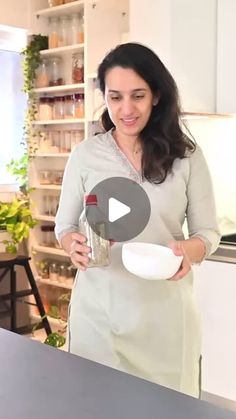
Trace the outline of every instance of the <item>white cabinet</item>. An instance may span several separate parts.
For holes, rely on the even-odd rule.
[[[194,266],[194,272],[195,276],[194,285],[202,320],[203,341],[202,350],[203,359],[202,370],[202,385],[203,391],[228,399],[236,401],[236,331],[235,327],[236,311],[235,296],[236,298],[236,264],[223,263],[219,262],[206,261],[200,266]]]
[[[30,168],[30,186],[35,189],[32,193],[33,207],[38,223],[30,237],[30,245],[32,260],[32,266],[39,284],[41,293],[46,310],[51,306],[57,304],[59,294],[68,292],[72,287],[71,276],[69,282],[65,278],[65,266],[70,265],[70,258],[57,244],[53,230],[53,226],[61,188],[61,180],[67,159],[71,150],[71,140],[73,136],[73,145],[78,141],[91,135],[99,129],[96,118],[97,114],[98,94],[94,95],[96,84],[96,70],[101,60],[107,52],[121,42],[122,36],[128,29],[128,1],[124,0],[119,1],[113,0],[76,0],[62,5],[49,8],[47,0],[31,0],[30,5],[30,32],[34,34],[40,33],[47,36],[51,17],[62,19],[62,16],[71,16],[77,14],[84,15],[84,41],[77,44],[62,46],[45,50],[40,53],[45,58],[61,57],[63,64],[63,85],[36,88],[34,91],[39,99],[43,97],[52,98],[77,94],[84,95],[84,115],[75,115],[68,119],[66,114],[63,118],[38,119],[34,124],[36,128],[40,133],[40,147],[32,160]],[[84,82],[74,84],[72,78],[72,56],[75,52],[83,56],[84,66]],[[46,267],[42,273],[42,271],[47,262],[52,269],[51,276]],[[54,275],[56,267],[59,273]]]
[[[235,80],[236,70],[236,24],[235,26],[236,18],[236,4],[235,0],[218,0],[218,15],[217,42],[218,46],[217,61],[217,112],[236,113],[236,84]]]
[[[201,112],[215,112],[216,57],[216,0],[201,0],[197,1],[191,0],[158,0],[156,1],[130,0],[130,40],[141,42],[149,46],[154,50],[171,72],[176,81],[179,88],[182,103],[184,111]]]

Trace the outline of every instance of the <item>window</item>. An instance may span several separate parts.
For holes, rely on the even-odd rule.
[[[26,95],[22,92],[23,82],[22,59],[19,51],[26,45],[26,32],[20,29],[0,27],[0,66],[1,70],[0,85],[1,96],[0,97],[0,184],[15,182],[6,169],[6,164],[10,161],[12,157],[17,158],[21,156],[23,152],[21,144],[23,133],[24,116],[26,107]]]

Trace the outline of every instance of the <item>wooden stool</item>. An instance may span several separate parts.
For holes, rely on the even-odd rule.
[[[31,295],[34,295],[35,301],[41,317],[41,321],[37,327],[38,328],[44,328],[48,336],[52,332],[44,308],[32,271],[30,267],[29,260],[32,258],[25,256],[14,256],[6,254],[0,253],[0,269],[3,269],[3,271],[0,275],[0,280],[1,282],[10,271],[10,293],[0,295],[0,301],[6,306],[6,312],[0,314],[5,316],[3,317],[10,316],[11,318],[11,331],[18,333],[26,333],[32,331],[33,325],[28,325],[17,330],[16,305],[17,299]],[[23,266],[25,270],[30,286],[30,288],[28,289],[17,291],[16,288],[16,277],[15,266]],[[10,301],[10,305],[7,304],[6,301]]]

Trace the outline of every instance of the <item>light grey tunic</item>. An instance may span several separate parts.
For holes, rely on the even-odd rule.
[[[69,324],[69,350],[73,353],[93,360],[188,394],[198,396],[199,359],[201,352],[201,338],[198,315],[193,293],[192,271],[181,281],[147,281],[127,272],[123,266],[121,256],[122,243],[115,243],[111,250],[112,263],[106,268],[89,268],[86,272],[78,271],[71,298]],[[147,227],[132,240],[167,245],[169,241],[184,239],[182,228],[186,214],[190,236],[199,236],[205,241],[207,249],[206,255],[212,253],[219,243],[220,235],[217,225],[215,207],[210,176],[201,150],[198,146],[194,153],[183,159],[176,159],[173,165],[172,173],[168,175],[164,183],[157,185],[142,180],[140,175],[129,162],[117,145],[110,131],[93,137],[79,144],[71,154],[65,170],[59,207],[56,218],[56,234],[59,240],[69,231],[78,231],[78,221],[83,205],[83,197],[100,181],[115,176],[133,179],[143,187],[149,197],[151,205],[151,215]]]

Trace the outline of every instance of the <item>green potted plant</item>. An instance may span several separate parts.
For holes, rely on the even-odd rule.
[[[1,242],[5,247],[6,254],[7,253],[13,254],[17,253],[17,247],[19,243],[20,243],[29,236],[30,228],[32,228],[36,225],[36,221],[33,219],[28,200],[23,199],[19,198],[15,198],[12,202],[8,203],[0,203],[0,231],[7,233],[8,237],[3,238]]]

